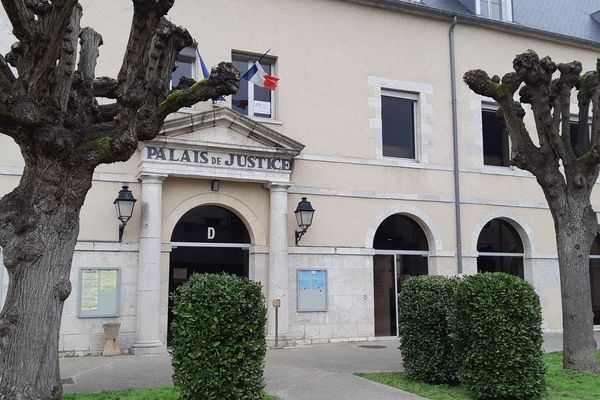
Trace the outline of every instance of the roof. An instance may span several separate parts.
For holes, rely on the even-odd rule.
[[[581,0],[565,2],[564,0],[513,0],[514,22],[526,26],[552,32],[600,43],[600,23],[593,18],[592,14],[600,10],[600,0]]]
[[[393,9],[403,9],[411,12],[431,14],[439,17],[456,15],[460,20],[502,29],[528,32],[532,34],[549,36],[557,39],[575,41],[587,46],[600,47],[600,0],[577,0],[573,1],[557,0],[512,0],[513,16],[513,21],[499,21],[479,16],[465,5],[470,4],[474,6],[476,0],[423,0],[416,2],[409,0],[349,0],[361,3],[365,3]],[[596,18],[591,15],[595,14]]]

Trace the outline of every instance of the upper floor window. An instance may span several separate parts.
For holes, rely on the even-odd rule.
[[[481,16],[488,17],[493,19],[502,20],[503,18],[502,5],[502,0],[480,0]]]
[[[232,96],[232,109],[241,114],[251,116],[271,119],[275,118],[275,111],[274,92],[270,90],[256,85],[242,78],[238,92]],[[249,70],[254,64],[258,57],[236,53],[232,53],[232,60],[234,67],[242,74]],[[275,75],[275,58],[265,57],[259,62],[266,74]]]
[[[416,117],[418,94],[383,90],[381,100],[381,109],[383,156],[403,158],[415,159],[415,139]]]
[[[513,19],[512,0],[477,0],[474,3],[477,12],[483,17],[503,21],[512,21]]]
[[[574,150],[576,150],[578,142],[579,134],[579,119],[577,115],[571,116],[569,125],[570,133],[569,131],[570,137],[571,145]],[[588,122],[588,139],[587,143],[582,144],[583,149],[579,149],[581,153],[585,151],[589,148],[590,144],[592,128],[592,119],[590,118]]]
[[[489,104],[482,104],[482,126],[483,148],[483,153],[484,165],[501,166],[508,167],[510,164],[509,137],[504,122],[497,114],[497,106]]]
[[[178,86],[182,77],[196,79],[196,49],[192,47],[188,47],[181,50],[177,58],[176,65],[176,69],[173,71],[171,81],[171,87],[174,88]]]

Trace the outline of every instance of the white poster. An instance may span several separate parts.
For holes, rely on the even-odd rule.
[[[89,269],[87,270],[83,270],[82,279],[82,299],[81,310],[86,311],[94,311],[98,309],[98,297],[99,293],[98,270],[93,270]]]
[[[258,101],[254,101],[254,114],[265,114],[270,115],[271,113],[271,104],[270,102]]]

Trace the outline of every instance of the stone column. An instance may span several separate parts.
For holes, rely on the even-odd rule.
[[[131,350],[133,354],[149,354],[166,352],[166,346],[159,340],[161,268],[161,231],[162,209],[162,184],[165,176],[149,175],[141,175],[139,178],[142,184],[141,205],[141,227],[139,245],[139,266],[138,271],[136,339]]]
[[[289,314],[288,271],[288,239],[287,228],[288,192],[289,184],[283,184],[273,183],[268,186],[270,190],[270,214],[269,247],[268,290],[267,302],[268,314],[268,320],[267,341],[272,345],[275,338],[275,312],[272,302],[275,299],[280,299],[278,332],[280,344],[284,344],[289,337]]]

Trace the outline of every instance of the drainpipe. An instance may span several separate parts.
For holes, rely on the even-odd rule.
[[[457,114],[456,65],[455,67],[455,40],[454,29],[458,22],[457,16],[454,16],[449,31],[450,66],[451,78],[452,113],[453,145],[453,161],[455,204],[456,247],[457,261],[457,273],[462,275],[462,249],[461,226],[461,212],[460,189],[459,160]]]

